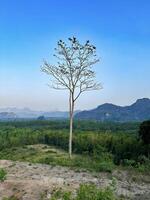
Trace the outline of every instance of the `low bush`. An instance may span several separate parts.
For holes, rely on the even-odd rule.
[[[61,189],[56,191],[55,192],[52,196],[51,200],[83,200],[117,200],[117,198],[114,194],[113,190],[109,187],[105,188],[106,189],[98,188],[93,184],[83,184],[85,185],[81,185],[77,191],[76,195],[71,194],[73,193],[67,192],[63,192]]]
[[[0,170],[0,181],[3,182],[6,178],[7,173],[6,172],[2,167]]]

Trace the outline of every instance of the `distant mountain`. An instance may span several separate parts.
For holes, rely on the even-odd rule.
[[[17,108],[13,107],[15,108],[0,108],[0,119],[6,118],[4,113],[7,113],[7,115],[13,115],[8,119],[12,118],[12,119],[16,118],[21,119],[19,118],[26,119],[36,119],[41,116],[43,116],[46,118],[44,119],[53,118],[68,118],[69,116],[69,112],[65,111],[51,111],[47,112],[43,111],[34,111],[28,108]],[[75,111],[75,114],[79,112],[80,111]]]
[[[75,117],[77,119],[87,119],[91,120],[110,121],[122,122],[135,121],[141,121],[145,120],[150,119],[150,99],[146,98],[142,98],[144,99],[139,99],[133,104],[129,106],[124,106],[124,107],[106,103],[97,107],[97,108],[87,111],[83,111],[76,114]]]
[[[0,115],[0,119],[6,120],[9,119],[15,119],[16,117],[15,113],[11,112],[1,112]]]
[[[21,108],[23,109],[19,108],[11,107],[13,108],[0,108],[0,112],[4,112],[13,113],[16,115],[16,118],[37,118],[40,114],[41,116],[41,112],[35,111],[33,111],[28,108]]]

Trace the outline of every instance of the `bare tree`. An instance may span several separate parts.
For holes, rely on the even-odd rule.
[[[49,75],[50,75],[51,79],[50,81],[51,81],[50,87],[55,89],[62,90],[68,90],[69,92],[69,103],[70,123],[69,146],[69,155],[71,159],[72,153],[72,138],[73,126],[74,106],[76,101],[83,92],[94,90],[97,90],[101,88],[101,86],[99,83],[95,82],[95,73],[92,69],[93,65],[98,62],[99,62],[99,59],[97,59],[96,52],[96,48],[93,44],[92,46],[88,40],[85,44],[78,43],[80,42],[74,37],[73,38],[69,38],[69,45],[67,45],[64,41],[60,40],[58,41],[57,46],[55,49],[56,52],[54,56],[57,58],[57,64],[55,65],[50,64],[46,61],[44,61],[44,63],[42,67],[42,71]]]

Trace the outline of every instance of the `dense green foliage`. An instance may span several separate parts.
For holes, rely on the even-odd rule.
[[[75,131],[96,131],[115,132],[123,132],[132,134],[133,132],[134,134],[138,131],[140,123],[139,122],[129,123],[130,122],[126,123],[108,122],[102,122],[94,120],[91,121],[87,120],[75,120],[74,123],[73,127]],[[0,122],[0,128],[5,127],[5,128],[9,127],[22,128],[29,128],[41,130],[44,126],[45,131],[46,129],[55,130],[64,130],[69,129],[69,121],[67,120],[49,120],[51,121],[45,120],[31,120],[29,121],[14,121]]]
[[[81,121],[77,122],[77,120],[74,124],[75,128],[73,140],[73,152],[76,154],[87,156],[98,163],[100,170],[106,169],[112,162],[117,165],[123,164],[122,165],[134,167],[138,168],[142,171],[149,171],[150,167],[150,163],[149,158],[150,148],[141,141],[143,140],[139,140],[138,131],[139,123],[127,123],[123,124],[119,123],[103,123],[94,121],[92,122]],[[18,147],[22,147],[26,145],[39,144],[45,144],[58,147],[59,148],[68,151],[68,138],[69,136],[67,128],[68,128],[68,121],[25,121],[23,122],[6,122],[0,123],[0,159],[8,158],[8,155],[10,155],[11,148]],[[41,160],[41,162],[51,164],[51,158],[46,158],[45,160]],[[78,161],[80,166],[81,162]],[[23,155],[26,152],[22,152]]]
[[[139,134],[141,139],[142,139],[144,143],[148,145],[149,143],[150,145],[150,120],[148,121],[144,121],[140,126]]]

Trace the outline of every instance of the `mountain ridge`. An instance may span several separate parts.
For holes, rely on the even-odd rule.
[[[115,105],[111,103],[107,103],[100,105],[95,108],[91,110],[87,110],[77,113],[75,116],[76,119],[98,120],[103,121],[113,121],[120,122],[137,121],[141,121],[145,120],[150,119],[150,99],[148,98],[141,98],[143,99],[139,99],[134,103],[128,106],[121,106]]]

